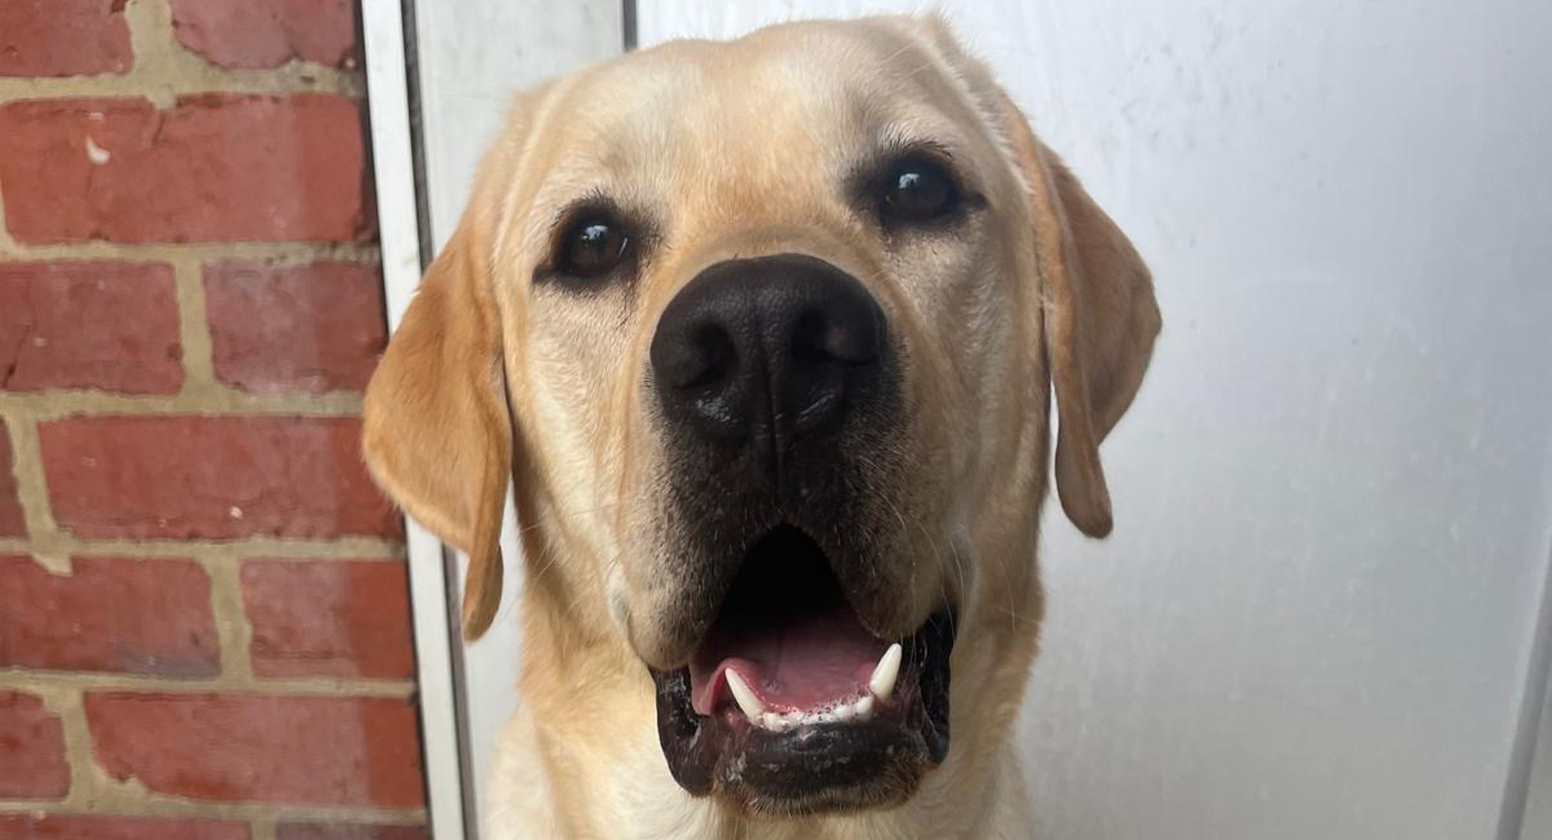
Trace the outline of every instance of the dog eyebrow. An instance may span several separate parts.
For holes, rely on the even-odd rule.
[[[553,215],[545,229],[551,237],[565,224],[576,218],[579,214],[593,211],[606,212],[619,216],[625,215],[615,201],[600,187],[596,186],[574,198],[561,204]]]
[[[902,133],[891,133],[886,135],[873,153],[874,158],[885,158],[892,160],[915,154],[923,154],[940,159],[945,163],[954,161],[953,151],[947,143],[935,139],[911,137]]]

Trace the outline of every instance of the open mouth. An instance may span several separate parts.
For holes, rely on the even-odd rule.
[[[660,739],[673,776],[692,794],[720,793],[758,813],[784,816],[894,805],[910,797],[927,769],[945,759],[949,742],[948,685],[954,621],[948,609],[935,613],[911,637],[883,640],[866,629],[818,545],[799,529],[782,524],[763,535],[748,552],[716,618],[685,669],[655,671]]]

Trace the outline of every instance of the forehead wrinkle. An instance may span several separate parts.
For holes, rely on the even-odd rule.
[[[537,252],[542,240],[535,235],[536,208],[543,207],[544,193],[557,156],[564,154],[568,144],[562,139],[572,128],[568,125],[555,125],[567,111],[568,101],[575,90],[590,80],[588,70],[549,83],[538,91],[529,113],[512,113],[496,149],[507,156],[508,166],[492,170],[482,167],[476,178],[507,178],[507,188],[500,194],[491,266],[512,266],[526,262],[526,256]],[[526,131],[516,132],[510,127],[526,117],[528,122]],[[476,200],[482,185],[475,184]]]
[[[599,194],[629,207],[652,209],[659,197],[653,186],[669,182],[676,145],[675,123],[672,117],[705,79],[704,68],[693,58],[697,44],[681,43],[678,50],[655,49],[633,54],[582,72],[553,112],[543,138],[549,153],[528,166],[538,181],[520,227],[520,240],[529,250],[542,249],[567,206]]]

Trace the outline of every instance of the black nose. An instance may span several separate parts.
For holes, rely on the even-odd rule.
[[[704,270],[671,301],[661,317],[649,352],[661,405],[669,422],[687,427],[702,438],[772,447],[778,457],[789,441],[821,435],[840,426],[856,400],[879,375],[885,342],[885,318],[878,304],[857,279],[825,261],[805,255],[787,254],[721,262]]]

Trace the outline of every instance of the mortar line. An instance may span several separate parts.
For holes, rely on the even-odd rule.
[[[221,677],[239,685],[252,685],[255,681],[250,652],[252,636],[252,623],[246,612],[240,577],[241,565],[234,556],[210,557],[202,564],[209,579],[212,616],[219,640]]]
[[[398,541],[374,538],[344,538],[332,541],[265,537],[244,538],[231,541],[190,540],[149,540],[145,541],[76,539],[67,533],[35,535],[31,538],[0,538],[0,553],[25,553],[42,545],[45,549],[66,554],[112,556],[129,560],[150,559],[200,559],[219,554],[229,554],[243,561],[277,561],[323,559],[339,562],[402,562],[405,557],[404,545]]]
[[[148,99],[159,108],[170,108],[179,97],[211,93],[279,96],[301,94],[332,94],[360,100],[365,96],[365,85],[354,72],[295,60],[274,69],[227,69],[208,65],[193,72],[133,72],[122,75],[0,78],[0,106],[37,99],[108,98]]]
[[[16,248],[16,244],[9,234],[5,212],[5,204],[3,198],[3,184],[0,184],[0,256],[4,256]]]
[[[41,699],[46,709],[59,718],[62,731],[65,761],[69,769],[70,784],[66,796],[58,803],[63,807],[78,806],[96,799],[102,778],[94,771],[96,765],[91,742],[88,722],[85,715],[82,690],[74,687],[38,686],[27,689]]]
[[[174,275],[184,380],[180,396],[188,396],[193,392],[218,390],[224,386],[217,379],[214,367],[213,337],[208,323],[203,273],[204,259],[184,254],[172,261]]]
[[[254,394],[223,386],[191,389],[185,393],[162,395],[133,395],[91,390],[63,390],[0,393],[0,412],[9,415],[23,411],[38,421],[48,421],[79,414],[102,416],[129,415],[191,415],[241,417],[257,415],[275,415],[323,418],[353,418],[360,415],[363,401],[361,393],[354,391],[334,391],[311,395],[300,393],[270,394]]]
[[[249,840],[277,840],[276,828],[277,822],[272,815],[253,816],[249,821]]]
[[[65,243],[19,243],[8,236],[0,236],[0,257],[20,261],[103,260],[151,262],[155,261],[170,262],[181,258],[254,260],[281,266],[304,265],[319,262],[344,262],[376,266],[380,261],[380,247],[373,243],[311,240],[263,241],[155,242],[146,243],[118,242],[100,239]]]
[[[18,498],[21,506],[28,535],[29,552],[36,562],[56,574],[68,574],[71,568],[69,554],[51,537],[58,531],[50,510],[46,479],[35,420],[26,412],[2,411],[0,417],[8,429],[12,448],[13,470]]]
[[[380,699],[412,699],[416,692],[415,682],[408,679],[342,679],[319,677],[261,678],[224,672],[214,677],[175,677],[98,672],[8,668],[0,671],[0,688],[33,691],[67,690],[76,691],[121,691],[142,693],[280,695],[299,697],[358,697]]]
[[[397,809],[366,806],[302,806],[261,801],[230,803],[193,800],[148,791],[129,798],[119,793],[105,793],[83,802],[18,799],[0,801],[0,814],[57,815],[101,814],[114,816],[224,819],[246,821],[269,818],[277,822],[343,822],[414,826],[426,823],[426,810],[422,808]]]

